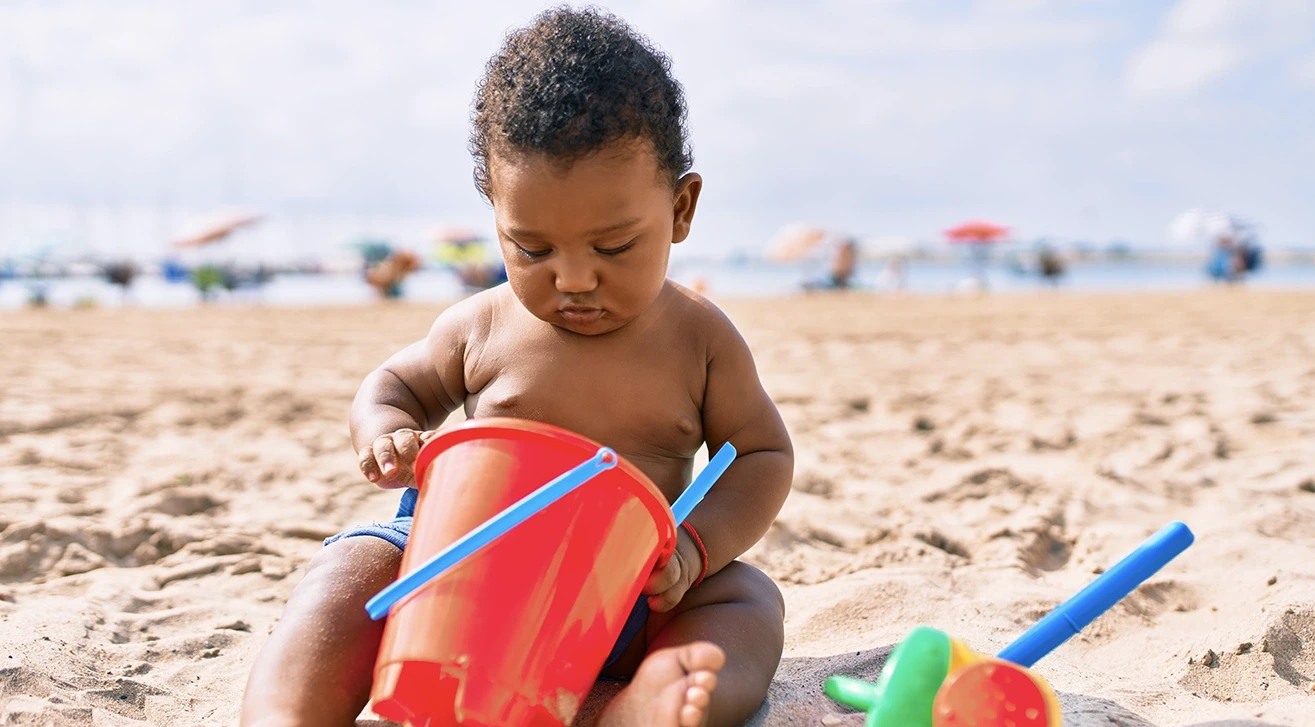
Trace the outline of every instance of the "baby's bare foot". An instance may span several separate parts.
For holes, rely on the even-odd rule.
[[[717,683],[717,673],[725,663],[725,653],[717,646],[706,641],[660,650],[648,655],[638,669],[630,684],[613,699],[599,720],[600,727],[702,727],[706,722],[708,705]]]

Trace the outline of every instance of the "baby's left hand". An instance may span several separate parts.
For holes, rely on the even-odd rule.
[[[666,612],[678,605],[699,575],[702,568],[702,556],[697,546],[683,528],[677,528],[678,537],[675,552],[664,568],[655,570],[646,583],[643,593],[649,596],[648,603],[651,610],[657,612]]]

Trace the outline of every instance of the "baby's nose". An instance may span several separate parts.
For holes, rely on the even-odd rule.
[[[588,293],[594,291],[598,285],[598,278],[596,273],[590,266],[578,265],[567,265],[557,269],[555,285],[558,292],[565,294],[573,294]]]

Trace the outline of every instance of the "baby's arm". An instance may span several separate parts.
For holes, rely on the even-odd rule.
[[[427,337],[408,346],[392,356],[364,380],[354,400],[350,415],[351,435],[362,473],[381,487],[392,488],[415,485],[411,468],[428,431],[437,426],[465,400],[464,361],[473,321],[477,313],[473,299],[443,311],[434,323]]]
[[[768,530],[783,505],[791,487],[794,457],[788,433],[777,409],[760,382],[753,359],[746,343],[723,313],[716,311],[702,411],[704,433],[710,454],[714,454],[728,441],[736,447],[739,456],[687,519],[700,536],[707,551],[709,575],[717,572],[753,546]]]

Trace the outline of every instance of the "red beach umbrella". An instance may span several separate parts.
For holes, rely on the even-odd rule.
[[[992,222],[981,220],[972,220],[946,230],[945,235],[951,243],[977,244],[997,242],[1007,238],[1010,228]]]

